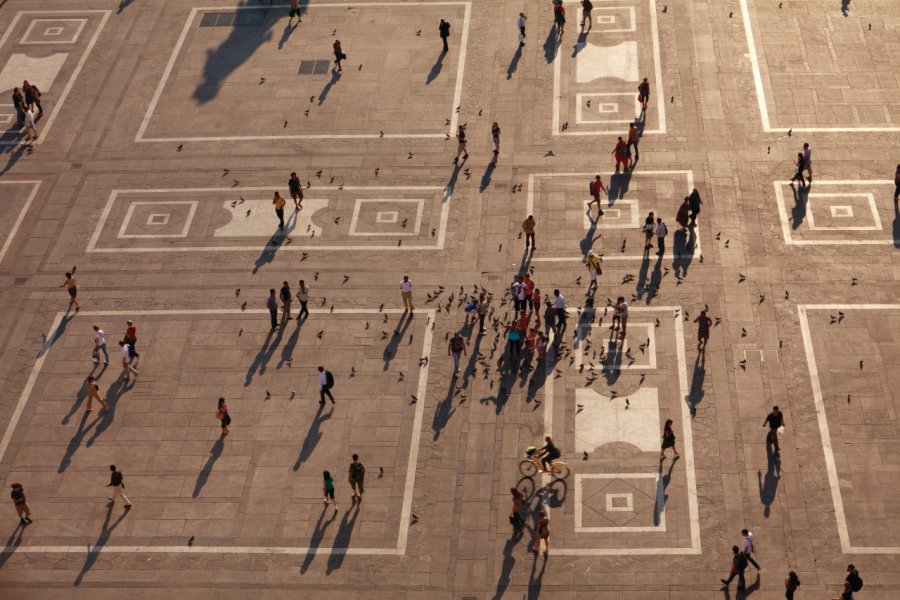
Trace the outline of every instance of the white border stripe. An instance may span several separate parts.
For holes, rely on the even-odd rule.
[[[0,249],[0,262],[1,264],[28,211],[35,197],[42,182],[33,180],[17,181],[1,181],[0,184],[8,184],[12,185],[19,184],[32,184],[33,188],[18,215],[8,236]]]

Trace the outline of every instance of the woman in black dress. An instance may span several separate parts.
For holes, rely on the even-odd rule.
[[[673,421],[669,418],[665,423],[662,435],[662,441],[660,457],[660,461],[664,460],[665,456],[665,450],[670,447],[673,451],[675,460],[681,456],[680,455],[675,447],[676,438],[672,427]]]

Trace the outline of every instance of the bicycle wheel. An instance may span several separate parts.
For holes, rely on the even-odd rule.
[[[568,465],[564,463],[554,463],[553,477],[556,479],[566,479],[570,474],[570,470]]]
[[[522,474],[523,475],[530,478],[536,475],[538,470],[535,464],[530,460],[526,459],[519,462],[519,469]]]

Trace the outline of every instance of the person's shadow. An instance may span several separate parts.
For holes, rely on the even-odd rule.
[[[451,377],[449,388],[445,399],[436,406],[432,424],[433,436],[433,441],[438,441],[444,428],[457,409],[453,405],[454,390],[455,391],[456,373]]]
[[[389,341],[383,352],[383,362],[384,360],[383,370],[387,371],[390,366],[391,362],[396,355],[399,344],[403,338],[413,319],[412,313],[406,313],[401,316],[397,325],[394,329]]]
[[[646,289],[646,297],[645,301],[646,305],[650,305],[654,298],[658,296],[662,281],[662,265],[663,257],[659,256],[651,273],[649,283]]]
[[[458,176],[462,168],[463,163],[459,163],[454,165],[450,178],[444,189],[444,192],[442,200],[445,202],[453,195],[458,178]]]
[[[324,406],[320,404],[304,440],[297,459],[293,466],[293,471],[298,471],[304,462],[309,459],[318,443],[322,439],[323,435],[320,429],[324,422],[332,417],[334,410],[333,406],[328,413],[323,413]]]
[[[245,379],[245,387],[250,385],[254,376],[257,372],[261,375],[265,372],[266,366],[280,342],[283,335],[284,325],[280,325],[274,330],[270,330],[267,334],[265,339],[256,357],[248,369]]]
[[[846,17],[849,16],[849,8],[851,0],[841,0],[841,11],[842,15]]]
[[[692,262],[696,245],[696,228],[690,228],[687,233],[680,231],[676,231],[673,235],[673,257],[672,266],[675,277],[686,277],[689,268]]]
[[[127,515],[130,510],[124,510],[122,514],[114,521],[110,524],[112,511],[115,504],[109,503],[107,506],[107,510],[98,539],[93,546],[88,546],[88,553],[84,565],[75,580],[73,585],[77,587],[81,584],[85,575],[90,571],[110,537],[112,533],[115,529]]]
[[[608,385],[612,385],[617,381],[621,374],[621,368],[623,353],[624,339],[622,345],[619,344],[619,331],[615,330],[610,330],[610,336],[607,342],[607,349],[606,358],[603,363],[603,374]]]
[[[895,248],[900,248],[900,204],[896,200],[894,203],[893,238],[893,243]]]
[[[281,50],[287,42],[294,31],[299,25],[299,20],[298,23],[293,25],[287,24],[283,31],[282,36],[278,44],[278,49]]]
[[[11,558],[22,542],[22,536],[27,525],[23,524],[20,522],[6,541],[5,547],[0,552],[0,569],[2,569],[6,562]]]
[[[705,352],[699,352],[695,362],[688,398],[687,398],[690,414],[693,420],[696,414],[696,408],[702,401],[705,394],[703,388],[705,377]]]
[[[436,61],[432,67],[426,79],[426,85],[428,85],[438,77],[441,72],[444,58],[446,57],[447,51],[442,51],[439,55]]]
[[[775,499],[780,478],[780,460],[773,452],[771,446],[767,446],[767,471],[764,478],[761,472],[758,470],[758,488],[760,500],[764,506],[764,517],[769,518],[771,510],[771,506]]]
[[[276,368],[280,369],[286,362],[290,368],[290,366],[293,360],[293,352],[297,343],[303,322],[299,317],[295,317],[294,329],[282,348],[281,357]]]
[[[791,187],[794,199],[794,206],[791,211],[792,229],[796,231],[805,220],[808,200],[809,186],[797,189],[793,184]]]
[[[648,276],[650,261],[649,253],[645,250],[644,255],[643,253],[641,264],[638,275],[636,279],[636,285],[635,294],[639,300],[643,297]]]
[[[534,554],[534,559],[529,578],[528,589],[528,600],[537,600],[540,596],[542,585],[542,579],[547,563],[547,555],[543,555],[542,561],[538,554]],[[537,565],[540,559],[541,563],[540,570],[537,570]]]
[[[508,66],[506,76],[507,80],[511,80],[512,76],[517,70],[519,62],[522,56],[522,46],[518,47],[511,60]]]
[[[587,256],[588,252],[593,248],[593,243],[602,237],[602,234],[597,233],[598,222],[600,217],[595,218],[591,215],[589,206],[588,212],[589,227],[580,243],[580,249],[582,256]]]
[[[317,552],[328,526],[336,519],[337,511],[333,511],[331,518],[326,521],[324,518],[326,512],[331,506],[325,505],[319,517],[309,542],[309,548],[300,570],[300,574],[305,574],[309,568]]]
[[[352,509],[345,512],[335,536],[334,544],[326,565],[326,574],[329,575],[334,571],[341,568],[343,561],[346,556],[354,530],[355,523],[360,513],[360,504],[357,502]]]
[[[133,0],[120,0],[119,6],[117,8],[116,14],[119,14],[123,12],[125,8],[126,8],[131,4]]]
[[[493,172],[496,167],[496,163],[492,160],[493,161],[489,162],[483,175],[480,183],[479,190],[480,194],[484,192],[490,184]]]
[[[219,437],[212,446],[209,456],[203,466],[197,477],[192,495],[193,498],[197,498],[207,482],[215,463],[221,455],[224,448],[224,437]]]
[[[331,79],[327,82],[323,89],[320,93],[318,99],[318,105],[320,106],[323,104],[332,88],[338,83],[342,76],[342,71],[338,71],[335,67],[332,70],[332,75]]]
[[[586,45],[586,41],[588,34],[590,30],[585,31],[581,31],[573,47],[573,51],[571,57],[576,58],[578,53],[582,51]]]
[[[668,496],[665,491],[670,483],[676,460],[673,459],[665,475],[663,475],[663,461],[659,462],[656,503],[654,509],[654,526],[659,526]]]
[[[62,458],[58,467],[58,473],[63,473],[70,466],[74,455],[80,447],[83,439],[87,432],[86,426],[89,415],[86,411],[82,416],[82,418],[75,433],[71,439]]]
[[[272,262],[273,262],[278,250],[283,244],[286,238],[280,233],[275,233],[266,243],[261,252],[259,257],[256,259],[252,273],[255,274],[264,266]]]

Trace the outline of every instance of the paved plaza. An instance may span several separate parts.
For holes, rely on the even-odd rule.
[[[22,483],[34,523],[22,524],[6,494],[0,520],[0,600],[319,598],[691,600],[784,599],[787,572],[797,572],[799,600],[838,598],[851,562],[866,581],[856,600],[900,598],[900,259],[900,186],[900,4],[894,0],[594,0],[591,27],[581,27],[581,1],[565,0],[566,26],[561,32],[551,0],[300,0],[300,23],[285,0],[8,0],[0,3],[0,375],[0,483]],[[547,334],[546,355],[513,359],[506,335],[516,316],[509,286],[527,274],[549,303],[558,289],[567,306],[529,308],[527,326]],[[300,281],[307,284],[309,315],[269,319],[268,292]],[[12,97],[26,79],[42,91],[37,141],[27,144]],[[549,435],[560,450],[567,476],[542,475],[522,459]],[[743,527],[753,532],[757,567],[723,589]],[[126,381],[119,344],[130,319],[137,326],[135,377]],[[664,252],[644,248],[644,222],[651,211],[668,226]],[[613,149],[633,123],[638,137],[630,168],[617,168]],[[131,507],[107,502],[112,464],[122,473]],[[366,467],[363,499],[353,499],[347,473],[354,453]],[[694,226],[675,221],[683,200],[695,189],[703,201]],[[785,417],[777,451],[768,443],[766,418],[777,404]],[[542,510],[550,520],[550,553],[531,553]],[[670,420],[680,458],[659,457],[662,428]],[[92,361],[95,325],[106,333],[110,365]],[[466,304],[483,293],[489,297],[484,334]],[[813,153],[804,185],[792,180],[805,142]],[[524,496],[522,528],[511,525],[512,487]],[[612,328],[619,296],[629,303],[627,332]],[[449,341],[458,330],[467,346],[456,374]],[[710,317],[708,349],[696,348],[701,310]],[[589,252],[603,257],[597,289],[590,292]],[[321,365],[334,377],[333,401],[319,394]],[[334,476],[335,505],[323,503],[323,470]],[[72,270],[78,287],[76,312],[62,284]],[[527,249],[523,221],[534,216],[537,249]],[[405,311],[399,283],[411,279],[414,312]],[[216,415],[221,396],[233,421],[226,436]],[[303,206],[297,211],[287,179],[298,174]],[[459,127],[467,133],[466,159],[455,160]],[[604,188],[595,207],[587,186],[599,175]],[[281,229],[272,198],[277,192],[287,200]],[[88,397],[92,374],[109,409]],[[645,77],[651,89],[646,110],[636,96]],[[442,19],[451,25],[444,53],[438,27]],[[346,58],[335,66],[335,40]]]

